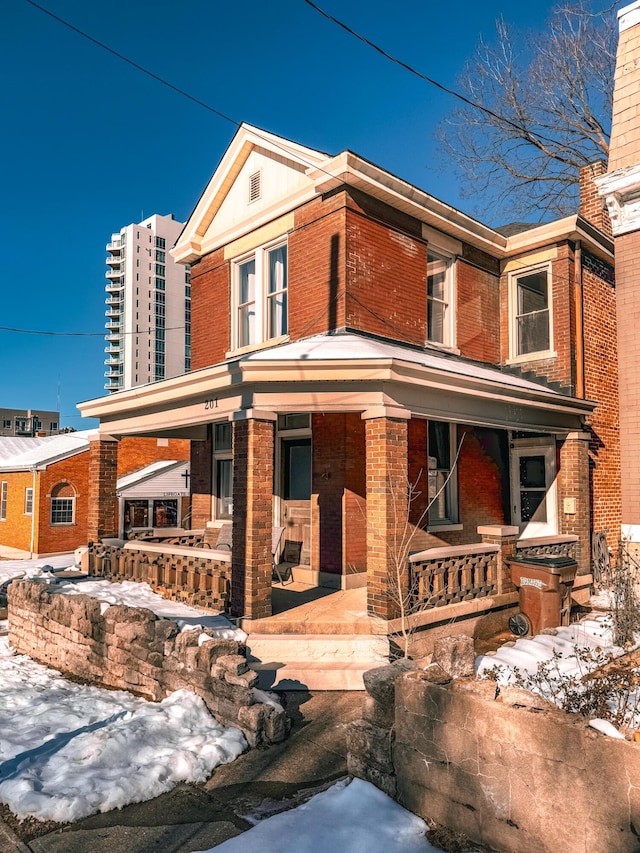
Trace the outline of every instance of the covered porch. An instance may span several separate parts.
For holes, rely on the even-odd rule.
[[[219,526],[232,521],[232,547],[219,562],[227,567],[225,608],[254,625],[273,616],[272,527],[281,525],[285,531],[275,559],[291,568],[293,582],[357,594],[364,602],[367,619],[390,632],[406,606],[423,626],[443,619],[450,608],[466,613],[500,606],[516,595],[505,573],[503,558],[525,541],[542,540],[555,549],[571,546],[583,576],[589,572],[589,494],[588,435],[582,428],[591,405],[515,375],[438,351],[412,349],[354,334],[322,336],[253,353],[184,376],[81,404],[82,414],[100,418],[100,436],[91,444],[96,484],[107,482],[118,437],[125,435],[192,437],[191,526],[202,530],[203,560],[212,563]],[[95,543],[114,534],[107,491],[99,490],[91,537]]]

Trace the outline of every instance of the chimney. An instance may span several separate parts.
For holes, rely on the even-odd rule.
[[[606,173],[607,167],[604,160],[599,160],[581,167],[579,175],[580,215],[608,236],[612,237],[611,221],[604,201],[601,197],[594,178],[600,177]]]

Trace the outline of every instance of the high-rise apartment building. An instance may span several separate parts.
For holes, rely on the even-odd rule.
[[[106,330],[105,389],[110,392],[145,384],[185,373],[190,370],[190,268],[175,263],[169,253],[184,225],[172,216],[156,214],[137,224],[130,224],[114,234],[107,245]]]

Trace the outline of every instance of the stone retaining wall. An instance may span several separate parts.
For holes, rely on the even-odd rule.
[[[352,726],[349,736],[349,772],[374,783],[416,814],[466,834],[474,842],[512,853],[612,853],[630,853],[639,849],[640,821],[640,744],[608,737],[593,730],[582,716],[564,714],[545,700],[516,688],[503,688],[496,698],[496,683],[468,678],[453,679],[439,666],[402,673],[396,665],[369,672],[363,719]]]
[[[107,606],[97,599],[86,595],[62,595],[39,582],[14,580],[8,588],[9,643],[15,650],[64,673],[104,687],[127,690],[153,701],[160,701],[176,690],[185,688],[200,696],[214,717],[223,724],[241,728],[250,746],[280,742],[287,736],[290,722],[282,710],[255,700],[253,688],[258,678],[246,665],[246,646],[234,640],[212,638],[202,641],[202,634],[213,633],[199,628],[180,632],[175,622],[159,618],[148,609],[116,605]]]

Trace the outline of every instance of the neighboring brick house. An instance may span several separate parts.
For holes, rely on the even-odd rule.
[[[0,554],[17,556],[40,555],[69,552],[87,543],[91,501],[90,474],[91,443],[95,433],[89,430],[38,438],[0,437]],[[118,457],[118,484],[128,496],[130,512],[139,509],[138,520],[142,519],[143,504],[147,508],[146,523],[158,526],[175,526],[188,513],[189,499],[176,494],[180,486],[179,472],[189,468],[189,442],[181,440],[135,438],[122,440]],[[119,500],[113,491],[109,497],[115,518],[120,520],[120,529],[114,532],[123,532],[124,516],[126,505],[124,496]],[[168,473],[174,474],[171,483],[165,481]],[[162,465],[158,460],[170,460]]]
[[[232,611],[256,618],[271,613],[271,525],[285,526],[284,553],[299,579],[342,587],[367,585],[368,612],[389,619],[396,613],[392,575],[399,552],[476,543],[486,536],[577,536],[579,571],[590,569],[590,530],[619,524],[617,402],[612,241],[587,171],[584,175],[585,209],[596,223],[577,215],[542,225],[493,230],[347,150],[333,157],[243,125],[225,154],[171,254],[192,269],[192,373],[79,405],[83,415],[100,418],[103,460],[116,451],[112,439],[128,435],[179,435],[193,439],[191,460],[193,527],[233,520]],[[108,516],[96,518],[95,530],[110,536]]]

